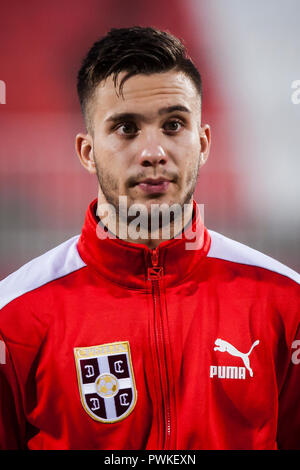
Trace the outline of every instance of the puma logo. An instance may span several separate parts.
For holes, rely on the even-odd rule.
[[[214,351],[227,352],[231,355],[234,356],[240,357],[243,361],[243,362],[251,377],[253,377],[253,372],[250,366],[250,362],[249,357],[254,347],[258,345],[260,340],[256,340],[252,345],[248,353],[243,353],[236,349],[236,348],[226,341],[219,338],[215,340],[215,344]]]

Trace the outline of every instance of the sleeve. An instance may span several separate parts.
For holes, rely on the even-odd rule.
[[[22,410],[21,401],[21,396],[12,359],[7,346],[2,336],[0,334],[0,450],[20,450],[24,448],[25,420]]]
[[[284,384],[281,390],[279,397],[278,423],[277,442],[279,449],[288,449],[299,450],[300,448],[300,327],[298,327],[298,332],[291,346],[291,356]]]

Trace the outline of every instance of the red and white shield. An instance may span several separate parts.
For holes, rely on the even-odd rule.
[[[95,420],[106,423],[111,423],[119,421],[123,419],[129,415],[135,406],[137,395],[131,359],[129,342],[118,342],[95,346],[74,348],[75,361],[81,402],[86,412]]]

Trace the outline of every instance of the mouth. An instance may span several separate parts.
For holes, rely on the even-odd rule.
[[[161,193],[165,193],[167,190],[169,186],[172,181],[164,178],[160,178],[154,179],[149,178],[142,181],[136,183],[136,187],[137,186],[144,192],[148,194]]]

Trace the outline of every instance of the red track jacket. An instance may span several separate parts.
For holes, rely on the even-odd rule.
[[[199,218],[194,217],[186,234],[197,228],[201,233],[196,249],[186,250],[186,237],[163,241],[155,251],[141,244],[132,244],[119,239],[100,239],[104,232],[97,222],[95,211],[97,200],[88,209],[81,237],[75,237],[28,263],[0,283],[0,363],[0,448],[8,449],[252,449],[300,448],[300,388],[299,275],[268,256],[205,228]]]

